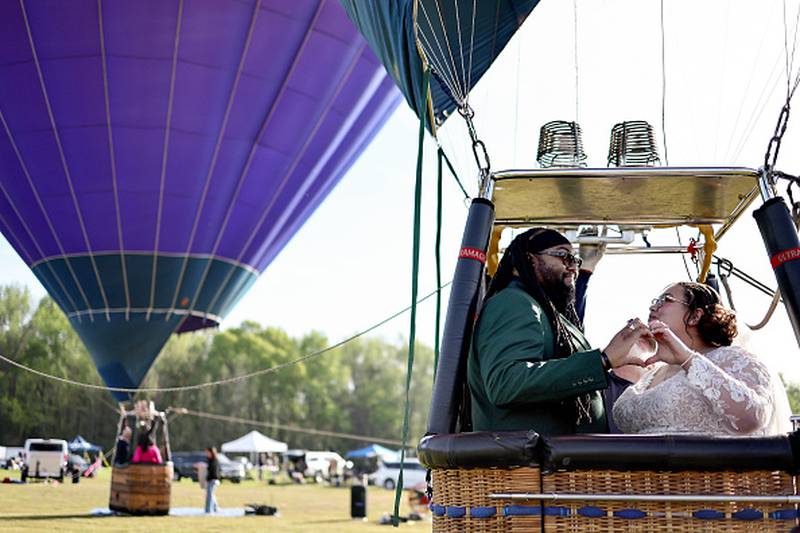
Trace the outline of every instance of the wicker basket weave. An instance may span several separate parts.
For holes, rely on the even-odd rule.
[[[668,472],[593,470],[565,471],[542,475],[538,468],[524,467],[509,469],[433,469],[433,531],[450,533],[466,531],[485,532],[596,532],[619,531],[662,532],[719,532],[788,531],[797,524],[798,508],[792,504],[772,503],[654,502],[637,500],[632,502],[602,501],[518,501],[491,499],[488,494],[497,493],[696,495],[762,496],[769,495],[783,496],[796,494],[794,477],[781,472],[752,471],[748,472]]]
[[[550,515],[545,517],[545,532],[623,531],[670,532],[688,532],[711,531],[719,532],[788,531],[796,524],[796,508],[792,504],[771,503],[651,502],[647,501],[623,502],[570,501],[566,502],[551,502],[563,513],[557,516]],[[752,471],[748,472],[671,472],[594,470],[559,472],[543,477],[542,493],[575,494],[654,494],[679,495],[731,495],[744,496],[795,495],[794,481],[790,475],[779,472]]]
[[[527,502],[523,504],[506,500],[489,499],[489,494],[512,492],[538,492],[541,486],[540,472],[538,468],[493,469],[434,469],[432,473],[433,491],[434,495],[431,506],[433,513],[433,532],[452,533],[467,531],[490,532],[541,533],[541,502]],[[458,516],[463,508],[463,516]]]

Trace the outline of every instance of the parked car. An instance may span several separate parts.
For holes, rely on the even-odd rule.
[[[330,480],[332,474],[335,476],[342,476],[346,462],[338,453],[329,451],[308,451],[305,455],[305,459],[307,467],[305,474],[307,478],[312,478],[319,482],[325,479]],[[331,472],[331,462],[335,462],[334,472]]]
[[[3,446],[4,450],[4,455],[0,459],[2,459],[1,464],[5,465],[5,468],[11,470],[20,470],[24,462],[21,458],[25,447],[7,446]]]
[[[375,484],[382,486],[387,489],[393,489],[396,487],[400,469],[400,461],[384,461],[380,460],[377,471],[371,477]],[[425,482],[427,468],[423,465],[415,458],[406,458],[403,465],[404,487],[410,487]]]
[[[177,481],[185,477],[190,478],[194,481],[198,481],[198,474],[194,465],[198,463],[205,463],[207,460],[205,452],[175,452],[171,455],[174,467],[174,476]],[[218,453],[218,458],[220,465],[220,475],[222,480],[229,480],[235,483],[239,483],[245,476],[245,468],[240,462],[230,460],[224,453]]]
[[[66,440],[60,439],[45,439],[35,438],[26,440],[23,451],[23,464],[21,472],[21,480],[25,481],[29,478],[55,478],[62,482],[68,471],[68,446]]]

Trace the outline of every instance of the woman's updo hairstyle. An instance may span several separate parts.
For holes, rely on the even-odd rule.
[[[716,347],[723,346],[730,346],[738,333],[736,321],[736,312],[721,305],[721,298],[718,292],[710,286],[704,284],[691,282],[680,282],[677,284],[683,288],[689,309],[686,320],[688,323],[688,317],[695,309],[699,309],[703,312],[697,325],[702,340]]]

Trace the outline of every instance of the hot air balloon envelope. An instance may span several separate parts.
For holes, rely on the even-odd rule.
[[[217,325],[330,191],[395,108],[401,96],[338,2],[304,0],[241,1],[187,0],[95,1],[28,0],[0,3],[0,229],[63,310],[90,351],[105,382],[112,387],[137,387],[170,334]]]

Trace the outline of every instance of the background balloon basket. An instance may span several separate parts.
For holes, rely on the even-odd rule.
[[[109,499],[109,510],[137,515],[167,515],[170,509],[171,493],[171,484],[173,477],[173,464],[170,462],[162,464],[131,464],[115,466],[112,471],[111,487]]]

